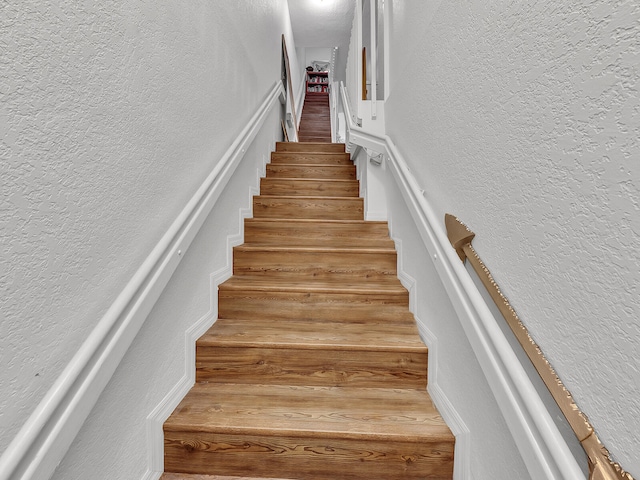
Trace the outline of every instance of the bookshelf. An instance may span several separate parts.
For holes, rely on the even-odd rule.
[[[320,72],[306,71],[306,91],[307,95],[328,95],[329,89],[328,72]]]

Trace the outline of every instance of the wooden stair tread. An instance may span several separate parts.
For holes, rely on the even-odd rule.
[[[345,153],[345,144],[315,142],[276,142],[276,152],[316,152],[320,153],[324,152],[335,153]]]
[[[253,197],[253,217],[258,218],[304,218],[327,219],[349,219],[360,220],[364,219],[364,200],[359,197],[312,196],[304,195],[295,196],[287,195],[262,195]]]
[[[302,219],[260,218],[245,219],[245,245],[254,244],[286,246],[333,246],[337,248],[344,247],[348,248],[353,247],[395,248],[395,244],[389,236],[386,222],[375,222],[360,220]]]
[[[372,248],[352,246],[347,248],[324,246],[283,246],[251,244],[234,247],[234,260],[233,271],[234,275],[266,275],[274,278],[299,279],[298,282],[316,281],[322,278],[328,281],[335,281],[343,284],[348,281],[350,283],[361,281],[371,282],[375,279],[397,282],[397,254],[394,248]]]
[[[316,279],[304,282],[295,279],[289,280],[285,278],[280,279],[276,282],[273,278],[256,275],[235,275],[219,285],[219,290],[245,290],[269,292],[275,292],[280,291],[306,293],[329,293],[366,295],[389,294],[405,295],[408,293],[397,278],[381,279],[373,279],[355,284],[353,282],[321,279]]]
[[[315,182],[322,181],[339,183],[350,184],[358,181],[350,178],[337,178],[315,177],[287,177],[281,176],[273,177],[266,177],[262,179],[274,181],[272,180],[285,180],[289,181],[310,182]]]
[[[350,153],[323,153],[303,152],[299,153],[283,152],[271,152],[271,164],[295,164],[318,165],[352,165],[353,163],[350,158]]]
[[[303,177],[265,177],[261,180],[277,181],[276,180],[303,182],[324,182],[335,183],[352,184],[359,181],[351,178],[325,178]]]
[[[401,323],[395,331],[388,325],[377,324],[333,323],[295,320],[269,321],[260,317],[247,317],[239,319],[220,319],[198,340],[196,350],[196,381],[214,383],[335,386],[379,388],[399,388],[426,389],[427,356],[428,350],[419,338],[415,324]]]
[[[307,136],[303,135],[299,135],[299,137],[301,141],[315,142],[319,142],[326,141],[324,142],[329,143],[332,141],[328,133],[325,137],[317,136]]]
[[[235,251],[260,251],[278,253],[294,252],[331,253],[345,253],[380,254],[396,254],[396,250],[392,246],[386,247],[371,247],[349,246],[305,246],[301,245],[293,246],[281,246],[270,244],[251,243],[253,244],[244,244],[234,247]]]
[[[398,351],[426,353],[428,349],[420,339],[416,326],[412,323],[400,324],[370,324],[336,323],[288,320],[277,322],[266,322],[260,319],[236,319],[230,320],[220,319],[198,340],[198,344],[203,346],[226,345],[253,347],[267,346],[271,348],[326,349],[347,349],[351,351]]]
[[[291,479],[285,479],[258,477],[250,477],[242,476],[244,477],[232,476],[210,475],[194,474],[165,472],[160,478],[160,480],[293,480]]]
[[[256,316],[267,321],[282,320],[299,320],[332,321],[359,323],[405,323],[408,314],[408,291],[368,290],[361,289],[353,291],[343,288],[339,288],[326,289],[264,288],[252,286],[243,287],[239,286],[228,288],[220,287],[218,297],[218,305],[219,318],[245,318]]]
[[[212,433],[251,434],[322,438],[369,439],[388,441],[401,440],[406,442],[447,441],[453,442],[453,436],[434,406],[427,392],[422,390],[371,388],[225,384],[203,384],[195,385],[165,423],[164,432],[186,430]]]
[[[283,195],[294,196],[306,196],[313,195],[327,197],[345,197],[354,198],[359,196],[359,184],[357,180],[353,179],[330,178],[332,179],[315,178],[265,177],[260,180],[261,196]]]
[[[299,200],[316,201],[329,201],[334,200],[338,201],[342,200],[347,201],[353,201],[355,197],[327,197],[315,195],[258,195],[253,198],[267,197],[270,199],[277,198],[279,199],[301,201]],[[356,198],[356,200],[363,200],[360,198]]]
[[[377,225],[384,226],[386,230],[387,221],[361,220],[326,219],[318,220],[320,219],[273,219],[251,218],[246,218],[244,222],[255,223],[266,223],[264,224],[272,223],[285,225],[288,224],[294,224],[315,225],[319,224],[336,225]]]
[[[268,163],[266,166],[266,171],[267,175],[277,173],[288,170],[298,171],[302,171],[307,169],[311,171],[341,172],[348,173],[355,172],[355,165],[352,163],[347,164],[321,163],[313,163],[315,162],[305,163],[296,162],[288,163],[283,161],[278,163]]]
[[[356,175],[355,165],[312,164],[284,163],[279,163],[275,164],[267,164],[266,173],[267,178],[274,176],[281,178],[312,179],[334,179],[339,180],[341,176],[346,180],[354,180]]]

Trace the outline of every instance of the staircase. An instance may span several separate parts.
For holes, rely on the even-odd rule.
[[[219,319],[196,345],[196,383],[165,424],[165,480],[249,478],[329,480],[346,479],[452,479],[454,438],[433,405],[426,391],[427,349],[421,341],[408,306],[408,293],[397,280],[396,253],[385,222],[363,221],[363,200],[359,197],[355,169],[342,144],[278,143],[261,184],[261,195],[254,198],[254,218],[245,219],[245,243],[234,249],[233,277],[219,286]]]

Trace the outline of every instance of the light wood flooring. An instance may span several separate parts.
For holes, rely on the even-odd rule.
[[[309,94],[305,97],[300,123],[298,135],[300,142],[316,142],[327,143],[331,142],[331,128],[330,117],[329,94],[323,94],[319,95]]]

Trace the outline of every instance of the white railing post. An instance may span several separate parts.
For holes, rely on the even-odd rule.
[[[377,119],[377,108],[376,104],[377,98],[377,17],[376,13],[377,5],[377,0],[369,0],[370,4],[370,30],[371,52],[370,51],[371,61],[371,119]]]

